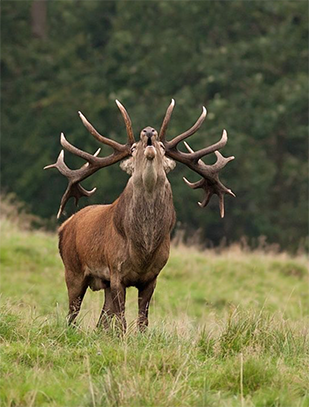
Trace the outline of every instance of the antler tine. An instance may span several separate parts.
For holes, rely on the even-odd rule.
[[[79,149],[68,142],[64,135],[64,133],[61,133],[60,140],[61,145],[68,151],[80,157],[89,162],[94,163],[100,158],[93,158],[96,157],[86,152]]]
[[[222,148],[225,146],[228,140],[227,133],[225,129],[224,129],[220,140],[216,143],[210,146],[200,150],[196,151],[192,157],[193,158],[197,161],[204,156],[213,153]]]
[[[217,158],[217,160],[215,164],[213,164],[212,168],[216,171],[218,171],[225,167],[227,164],[229,162],[235,159],[235,157],[233,156],[228,157],[224,157],[219,151],[216,151],[214,152]]]
[[[66,176],[70,175],[71,170],[67,167],[64,161],[64,150],[61,150],[55,164],[48,165],[43,168],[44,170],[52,168],[57,168],[62,175]]]
[[[58,211],[57,214],[57,219],[59,219],[61,215],[68,200],[73,196],[75,200],[75,205],[77,205],[80,198],[84,196],[86,197],[90,197],[91,196],[95,193],[97,189],[96,187],[89,191],[87,190],[79,184],[73,184],[69,182],[69,183],[65,192],[61,200],[60,206]]]
[[[101,148],[96,149],[98,150],[92,155],[95,157],[97,157],[99,154],[101,150]],[[85,168],[89,166],[89,162],[86,162],[83,166],[82,168]]]
[[[184,141],[184,144],[187,149],[190,153],[194,153],[194,150],[190,147],[188,143]]]
[[[200,128],[206,117],[207,113],[207,111],[205,107],[203,106],[201,115],[200,116],[196,122],[190,129],[183,133],[179,135],[172,140],[167,143],[170,149],[171,148],[176,148],[179,143],[180,142],[186,138],[192,135]]]
[[[107,138],[101,135],[92,125],[80,111],[78,111],[78,114],[84,125],[90,133],[91,134],[100,142],[109,146],[117,150],[121,150],[123,149],[123,145],[113,140]]]
[[[203,179],[202,179],[198,181],[193,183],[189,181],[184,177],[183,178],[184,182],[191,188],[194,189],[201,188],[203,184]]]
[[[235,156],[225,157],[218,151],[214,151],[215,155],[216,155],[217,161],[211,166],[214,171],[218,171],[225,167],[227,164],[229,162],[235,159]],[[197,155],[201,150],[200,150],[196,152],[191,148],[187,142],[184,142],[185,146],[190,153],[191,153],[191,157],[196,157]],[[219,144],[220,142],[216,143]]]
[[[160,129],[159,136],[159,140],[163,141],[161,142],[165,141],[165,134],[171,117],[175,104],[175,100],[171,98],[171,102],[168,108],[167,109],[165,116]]]
[[[219,195],[219,205],[221,218],[223,218],[225,214],[224,201],[224,195],[223,193]]]
[[[206,207],[208,204],[212,195],[213,195],[210,190],[208,190],[204,192],[206,193],[204,200],[201,202],[203,203],[199,202],[198,201],[198,205],[202,208]]]
[[[134,142],[135,144],[135,139],[132,126],[131,120],[124,106],[116,99],[115,101],[117,105],[120,110],[124,120],[126,128],[129,143],[131,146]]]

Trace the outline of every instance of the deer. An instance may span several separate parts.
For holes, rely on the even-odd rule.
[[[130,117],[124,106],[116,99],[116,103],[124,120],[127,136],[127,144],[121,144],[100,134],[80,111],[78,115],[86,128],[95,139],[114,150],[109,156],[99,157],[100,148],[93,154],[81,150],[70,143],[61,132],[60,141],[63,148],[54,164],[48,165],[44,169],[55,168],[68,179],[68,184],[61,201],[57,217],[59,219],[68,200],[73,196],[76,206],[80,198],[92,196],[97,188],[87,191],[80,183],[100,169],[121,162],[120,167],[130,175],[127,185],[119,197],[111,204],[86,206],[67,219],[59,228],[59,250],[65,269],[65,279],[69,300],[68,325],[75,324],[88,286],[93,291],[104,290],[104,304],[97,325],[109,329],[112,320],[117,320],[122,331],[126,330],[125,308],[126,290],[130,285],[138,289],[138,312],[137,325],[140,331],[144,331],[148,325],[148,315],[149,305],[156,286],[157,277],[169,259],[171,234],[176,220],[172,191],[167,175],[176,166],[176,161],[182,163],[201,176],[200,180],[193,183],[184,178],[185,183],[192,189],[202,188],[205,193],[203,201],[198,203],[200,207],[205,208],[214,194],[218,195],[220,214],[224,218],[224,198],[225,194],[235,197],[234,193],[222,184],[218,174],[235,156],[225,157],[218,151],[227,144],[227,133],[224,129],[221,138],[217,143],[197,151],[193,150],[184,140],[195,133],[205,120],[207,112],[203,105],[201,115],[191,128],[169,141],[166,138],[166,132],[176,102],[172,99],[166,111],[159,133],[150,125],[141,130],[138,142],[135,138]],[[78,169],[71,169],[64,163],[64,149],[84,160],[85,164]],[[212,153],[216,155],[217,161],[211,165],[205,164],[202,158]],[[184,141],[187,152],[180,151],[178,145]]]

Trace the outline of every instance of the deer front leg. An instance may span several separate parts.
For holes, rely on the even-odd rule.
[[[114,314],[114,308],[112,296],[110,287],[108,287],[104,289],[105,295],[104,305],[98,322],[96,327],[101,327],[99,326],[103,325],[105,329],[109,329],[112,317]]]
[[[122,331],[125,332],[126,330],[125,309],[125,305],[126,289],[124,285],[119,280],[115,278],[111,278],[110,285],[112,304],[113,302],[113,307],[114,315],[118,318],[116,319],[120,322]]]
[[[74,324],[77,316],[80,310],[83,299],[87,289],[88,285],[87,279],[82,276],[72,273],[70,270],[66,269],[65,277],[67,286],[69,301],[69,310],[67,318],[68,325]]]
[[[144,331],[148,325],[148,312],[150,301],[154,291],[156,284],[156,278],[146,285],[142,286],[143,287],[138,287],[138,327],[140,331]]]

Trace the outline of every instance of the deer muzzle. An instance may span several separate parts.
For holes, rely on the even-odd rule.
[[[145,149],[144,154],[146,158],[146,159],[151,160],[153,160],[155,157],[157,153],[155,147],[152,145],[145,147]]]

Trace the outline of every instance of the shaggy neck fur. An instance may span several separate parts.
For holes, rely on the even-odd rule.
[[[175,216],[172,193],[171,188],[164,171],[157,173],[152,160],[146,163],[144,171],[138,176],[133,174],[120,198],[115,215],[115,222],[119,231],[127,238],[134,247],[145,260],[153,254],[163,240],[169,233],[174,224]]]

